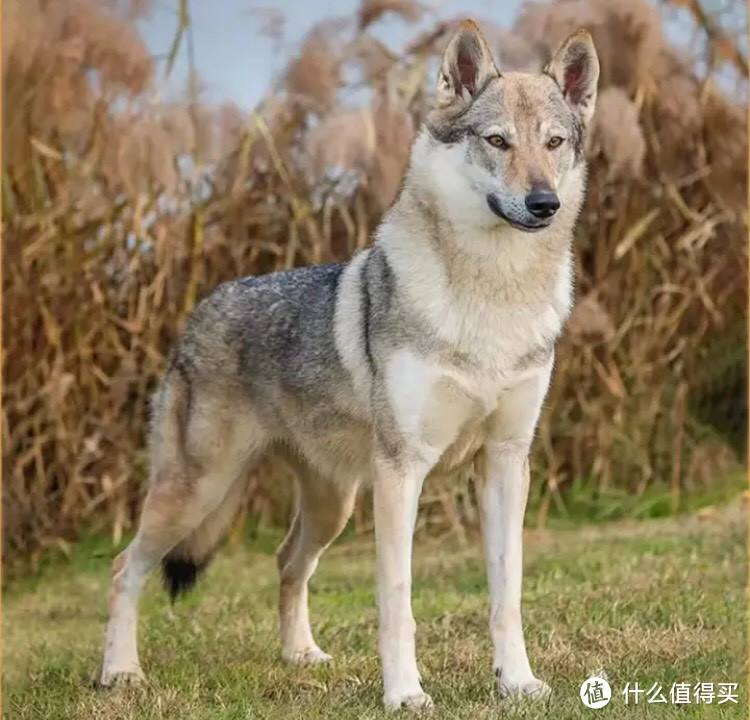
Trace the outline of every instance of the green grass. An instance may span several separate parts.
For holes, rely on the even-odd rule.
[[[747,488],[747,474],[745,470],[739,470],[724,475],[719,481],[715,481],[708,487],[691,487],[687,492],[684,488],[676,498],[668,484],[656,482],[648,485],[643,492],[636,493],[626,487],[616,485],[604,488],[599,483],[580,478],[564,490],[564,496],[553,496],[545,522],[550,528],[567,529],[579,526],[583,523],[597,523],[628,519],[644,520],[692,513],[703,508],[727,503]],[[540,495],[546,488],[544,484],[538,483],[533,486],[526,518],[527,525],[536,525],[541,501]]]
[[[491,647],[487,629],[487,594],[480,547],[420,541],[415,558],[414,609],[418,625],[418,654],[426,691],[435,699],[433,718],[666,718],[747,718],[746,602],[747,530],[745,509],[737,502],[702,519],[695,516],[526,533],[524,615],[531,666],[554,688],[550,704],[512,705],[497,698],[491,670]],[[311,668],[287,667],[280,662],[276,626],[276,570],[267,537],[264,542],[223,550],[194,594],[172,609],[154,579],[142,600],[141,659],[150,681],[145,687],[103,692],[94,688],[103,636],[109,561],[100,544],[78,546],[68,564],[53,563],[35,578],[11,581],[3,597],[3,717],[15,720],[169,718],[193,720],[228,719],[384,718],[377,653],[372,539],[350,539],[327,552],[312,583],[311,612],[318,642],[335,657],[331,665]],[[667,690],[673,682],[739,682],[739,704],[708,705],[626,704],[621,693],[626,681],[648,689],[657,681]],[[606,671],[613,689],[613,700],[602,710],[585,709],[578,696],[581,683],[598,668]]]

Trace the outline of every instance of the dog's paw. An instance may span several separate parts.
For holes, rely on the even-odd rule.
[[[386,695],[384,699],[384,703],[387,710],[397,710],[404,708],[413,711],[422,711],[431,709],[433,706],[432,698],[427,694],[421,691],[410,694]]]
[[[99,686],[103,688],[115,688],[139,685],[145,681],[145,675],[139,666],[131,667],[125,670],[109,669],[103,669],[99,682]]]
[[[286,662],[293,664],[318,664],[328,662],[332,660],[331,656],[323,651],[319,647],[315,646],[314,647],[286,653],[283,653],[283,657]]]
[[[500,694],[503,698],[518,700],[543,700],[549,697],[551,693],[551,688],[543,681],[533,676],[522,679],[512,679],[504,676],[500,673],[496,673],[498,681],[498,687]]]

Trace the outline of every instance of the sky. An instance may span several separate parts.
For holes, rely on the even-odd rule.
[[[191,0],[189,5],[192,22],[195,64],[201,81],[205,100],[212,103],[233,102],[246,111],[253,108],[269,85],[270,80],[299,45],[302,37],[313,24],[323,18],[344,15],[351,17],[359,5],[359,0],[276,0]],[[435,16],[452,18],[463,15],[489,19],[503,27],[511,24],[523,0],[422,0],[430,12],[421,25],[428,25]],[[174,39],[178,20],[176,0],[156,0],[152,17],[139,23],[140,32],[152,54],[158,57],[166,57]],[[273,42],[259,33],[260,23],[252,10],[263,7],[275,7],[283,11],[286,18],[282,48],[275,47]],[[420,24],[408,25],[395,17],[386,17],[378,24],[379,38],[391,46],[396,46],[414,36]],[[187,87],[188,69],[187,47],[183,44],[169,78],[161,89],[167,99]]]
[[[230,102],[247,111],[253,109],[269,86],[271,80],[300,45],[300,41],[313,24],[322,19],[338,16],[353,17],[360,0],[218,0],[188,0],[192,24],[195,64],[202,86],[202,101],[215,104]],[[376,33],[380,40],[394,48],[399,48],[422,28],[432,25],[437,17],[450,18],[465,16],[489,20],[498,25],[509,28],[525,0],[421,0],[428,10],[419,24],[409,24],[391,15],[378,22]],[[176,33],[178,0],[154,0],[154,11],[150,17],[139,22],[139,30],[149,50],[158,59],[162,77],[166,58]],[[166,99],[183,95],[189,75],[187,44],[183,42],[169,78],[160,81],[159,92]],[[285,18],[284,35],[280,46],[260,32],[261,24],[256,10],[269,7],[281,10]],[[668,36],[684,47],[692,25],[685,10],[670,11],[665,27]],[[738,26],[747,27],[747,16],[743,4]],[[735,87],[731,77],[726,87]]]

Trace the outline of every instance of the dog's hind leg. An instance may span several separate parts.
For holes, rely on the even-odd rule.
[[[188,539],[201,534],[201,529],[212,524],[214,516],[224,514],[228,503],[237,504],[246,486],[244,477],[233,478],[209,474],[199,479],[200,484],[213,485],[218,494],[222,487],[226,494],[217,507],[183,490],[183,480],[178,476],[170,473],[171,478],[164,477],[152,487],[146,498],[138,532],[128,548],[113,561],[109,601],[109,617],[101,682],[103,686],[139,681],[143,677],[138,658],[136,634],[138,600],[148,575],[174,548],[182,545]],[[173,595],[191,586],[207,558],[197,561],[187,558],[172,560],[168,586]]]
[[[138,658],[136,634],[138,599],[150,571],[163,561],[168,586],[173,596],[191,585],[197,573],[221,538],[223,526],[228,525],[245,489],[245,470],[253,447],[258,448],[259,429],[251,418],[237,419],[236,408],[230,408],[223,399],[193,397],[189,418],[179,418],[179,428],[175,428],[174,417],[180,391],[178,382],[168,379],[157,404],[153,432],[151,485],[144,504],[137,534],[131,544],[113,562],[109,601],[109,615],[101,680],[103,686],[139,681],[143,676]]]
[[[173,479],[169,480],[163,474],[147,495],[142,514],[139,529],[133,541],[113,562],[108,608],[109,612],[101,680],[103,686],[140,681],[143,677],[138,657],[136,632],[138,599],[149,574],[172,548],[200,523],[198,507],[190,508],[180,488],[182,484],[177,471],[172,471]]]
[[[313,471],[306,471],[299,476],[297,510],[288,535],[277,551],[277,561],[280,577],[280,595],[279,604],[282,657],[289,662],[312,663],[327,661],[331,658],[317,646],[310,625],[308,609],[308,583],[323,552],[342,531],[352,512],[357,486],[356,482],[340,484],[323,478]]]

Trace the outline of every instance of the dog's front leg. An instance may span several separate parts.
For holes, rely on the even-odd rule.
[[[412,540],[419,496],[428,469],[422,462],[403,462],[381,456],[376,456],[374,472],[374,507],[377,565],[377,596],[379,616],[379,648],[382,665],[384,688],[384,703],[390,710],[404,706],[414,709],[432,706],[431,698],[422,690],[416,662],[415,643],[415,625],[411,605],[411,566]]]
[[[529,484],[528,460],[523,450],[511,445],[502,447],[487,447],[486,452],[487,475],[483,495],[483,527],[491,609],[490,630],[494,648],[494,669],[501,694],[505,696],[546,696],[549,692],[548,686],[534,676],[530,667],[523,634],[521,611],[522,567],[522,531]]]
[[[548,386],[551,369],[551,365],[538,375],[509,390],[504,394],[490,423],[490,439],[484,449],[484,485],[482,493],[483,531],[490,598],[490,631],[494,648],[494,670],[502,696],[546,697],[550,691],[549,687],[532,673],[527,655],[521,618],[523,524],[529,488],[528,454],[543,399]]]

